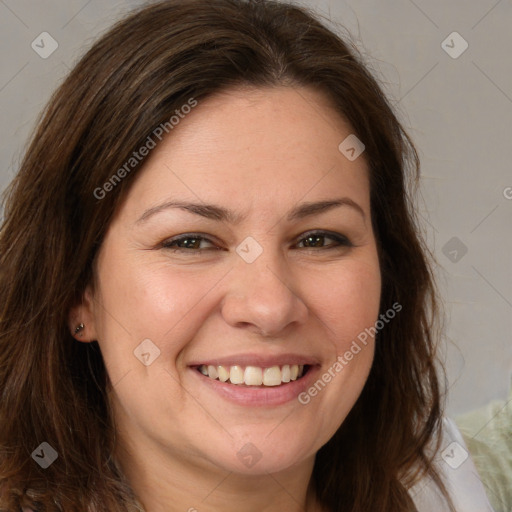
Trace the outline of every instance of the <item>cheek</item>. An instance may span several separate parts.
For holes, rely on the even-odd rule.
[[[105,261],[99,276],[99,301],[102,305],[97,310],[98,337],[103,341],[104,356],[120,357],[121,353],[133,355],[133,351],[143,340],[150,339],[158,348],[166,357],[166,361],[172,360],[194,334],[193,329],[200,325],[200,318],[204,309],[203,300],[218,279],[216,272],[194,273],[173,268],[162,261],[149,265],[141,258],[135,257],[131,260],[112,257],[109,262]]]
[[[311,298],[315,306],[315,312],[328,328],[328,332],[334,337],[337,353],[341,351],[366,328],[374,325],[378,317],[381,291],[381,280],[378,261],[347,261],[343,265],[339,265],[331,272],[325,273],[312,289],[317,290]]]
[[[316,288],[317,292],[313,298],[315,305],[315,313],[322,322],[324,331],[329,340],[329,357],[318,378],[309,389],[299,396],[299,402],[311,411],[317,420],[325,442],[333,435],[352,409],[365,384],[372,364],[374,352],[374,341],[369,328],[373,328],[378,318],[381,292],[381,278],[377,259],[372,256],[367,260],[353,260],[344,262],[317,283],[323,285]]]

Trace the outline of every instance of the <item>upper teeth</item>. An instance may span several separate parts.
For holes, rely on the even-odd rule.
[[[198,369],[205,376],[225,382],[229,380],[233,384],[243,384],[251,386],[275,386],[295,380],[303,375],[304,365],[294,365],[274,366],[266,368],[251,366],[243,367],[239,365],[228,366],[201,365]]]

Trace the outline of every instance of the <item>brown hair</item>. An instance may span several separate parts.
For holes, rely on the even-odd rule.
[[[78,344],[70,334],[67,321],[70,308],[78,303],[92,276],[92,264],[112,216],[141,166],[136,165],[100,199],[97,192],[146,140],[152,132],[192,98],[200,102],[219,90],[246,84],[258,87],[311,86],[324,93],[366,146],[364,155],[370,172],[372,220],[378,242],[382,279],[381,313],[399,302],[403,311],[378,334],[374,364],[359,400],[332,439],[317,452],[312,481],[320,500],[329,511],[405,511],[416,510],[406,489],[422,474],[428,474],[444,489],[426,450],[441,425],[441,395],[436,369],[436,295],[427,253],[419,235],[408,184],[418,180],[419,156],[377,83],[356,51],[302,8],[272,1],[220,0],[168,0],[143,8],[114,25],[84,56],[51,98],[8,194],[0,240],[0,418],[0,510],[18,510],[22,504],[46,510],[111,512],[133,510],[137,502],[113,455],[115,428],[108,405],[108,378],[97,342]],[[43,440],[56,449],[59,461],[42,470],[30,455]]]

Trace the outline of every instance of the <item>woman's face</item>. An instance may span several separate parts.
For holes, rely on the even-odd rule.
[[[356,338],[378,320],[381,283],[377,250],[371,222],[368,173],[364,155],[350,160],[338,147],[352,132],[317,91],[282,87],[270,89],[239,89],[216,95],[198,104],[152,152],[109,227],[95,265],[95,286],[88,289],[81,312],[89,338],[98,340],[112,385],[111,397],[119,433],[132,452],[166,460],[177,460],[205,469],[219,468],[237,473],[256,474],[273,473],[311,459],[336,431],[357,400],[370,370],[374,349],[372,337],[363,344]]]

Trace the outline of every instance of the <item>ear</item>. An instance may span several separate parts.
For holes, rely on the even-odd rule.
[[[81,302],[71,308],[68,317],[68,325],[71,335],[77,340],[81,342],[91,342],[97,340],[97,335],[95,323],[94,306],[93,292],[91,286],[87,286]]]

